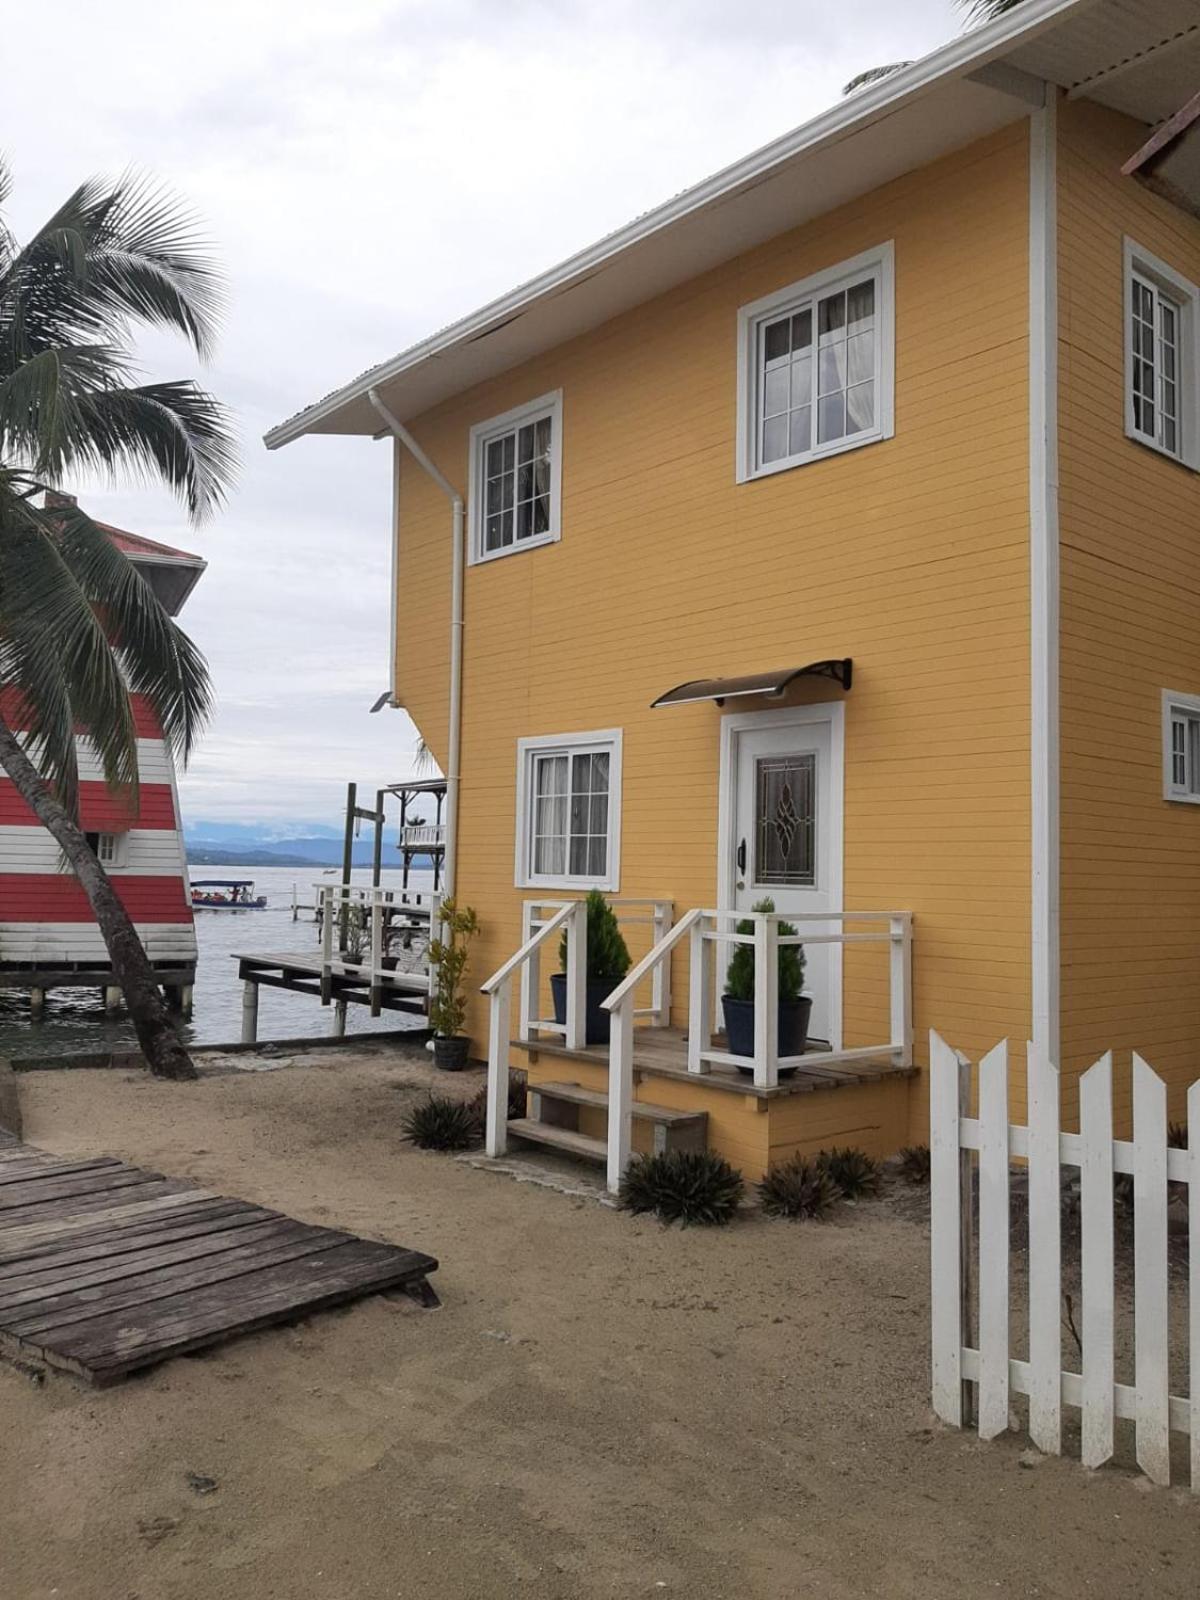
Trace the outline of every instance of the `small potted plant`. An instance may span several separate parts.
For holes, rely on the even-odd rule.
[[[590,1045],[607,1043],[610,1038],[611,1014],[603,1009],[602,1002],[629,972],[631,959],[615,914],[600,890],[592,889],[586,899],[587,948],[585,1042]],[[559,949],[560,972],[552,975],[550,979],[556,1022],[566,1022],[568,937],[564,932]]]
[[[738,943],[728,967],[722,1003],[729,1052],[735,1056],[753,1057],[755,1048],[755,946],[748,943]],[[778,952],[778,1056],[783,1057],[801,1055],[805,1051],[812,999],[802,994],[805,966],[803,947],[799,945],[780,945]],[[768,897],[751,908],[758,913],[774,913],[775,902]],[[737,923],[737,933],[754,934],[755,923],[748,918]],[[780,922],[777,930],[782,937],[794,937],[797,931],[790,923]],[[739,1065],[739,1071],[751,1072],[753,1067]]]
[[[453,897],[442,902],[438,913],[441,935],[430,942],[428,957],[431,979],[429,1018],[433,1033],[433,1053],[436,1066],[445,1070],[461,1070],[466,1066],[470,1041],[462,1031],[466,1017],[467,1002],[463,978],[468,959],[469,942],[478,932],[477,914],[472,907],[459,908]]]

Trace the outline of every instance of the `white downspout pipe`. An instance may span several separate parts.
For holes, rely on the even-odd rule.
[[[367,397],[390,433],[407,448],[417,462],[452,502],[452,568],[448,739],[446,775],[447,789],[445,823],[444,891],[447,898],[455,893],[461,752],[462,664],[464,626],[465,506],[463,499],[406,428],[391,413],[375,389],[370,388]],[[397,597],[393,593],[392,604],[397,605]]]

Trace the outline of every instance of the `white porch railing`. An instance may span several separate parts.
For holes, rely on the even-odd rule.
[[[432,929],[436,924],[442,896],[434,893],[327,883],[314,884],[317,901],[317,915],[321,923],[323,996],[329,990],[328,978],[334,975],[357,977],[367,981],[373,989],[398,988],[427,995],[430,991],[427,952]],[[343,923],[356,925],[358,949],[342,949]],[[415,958],[407,963],[394,952],[398,943],[418,946]]]
[[[583,1048],[586,1002],[586,904],[582,900],[564,903],[526,937],[518,950],[480,988],[489,999],[489,1040],[485,1148],[489,1157],[503,1156],[507,1147],[508,1079],[513,978],[520,972],[522,1029],[542,1029],[563,1035],[569,1048]],[[540,953],[543,945],[565,931],[567,938],[567,1023],[532,1018],[540,991]],[[525,918],[527,927],[531,919],[528,905]],[[530,1031],[522,1031],[521,1038],[532,1037]]]
[[[492,1129],[492,1107],[507,1105],[507,1072],[511,1030],[512,984],[519,974],[521,984],[516,1039],[534,1045],[542,1035],[557,1035],[568,1049],[582,1050],[586,1044],[587,974],[587,924],[585,899],[526,900],[523,907],[521,948],[480,987],[489,998],[488,1113],[487,1151],[492,1156],[505,1152],[504,1118]],[[567,942],[565,1022],[542,1016],[541,954],[544,946],[565,933]],[[670,930],[674,902],[667,900],[608,898],[622,927],[648,927],[652,946],[657,946]],[[669,1026],[671,997],[669,968],[655,969],[648,1005],[634,1009],[633,1014],[661,1027]]]
[[[889,1055],[896,1066],[912,1065],[912,915],[906,912],[776,913],[702,910],[688,912],[602,1003],[611,1014],[608,1123],[608,1185],[615,1193],[630,1156],[633,1088],[634,990],[648,974],[669,971],[669,956],[686,935],[689,942],[690,989],[687,1071],[704,1076],[715,1065],[751,1068],[756,1088],[774,1088],[781,1072],[808,1064],[826,1067]],[[781,947],[880,944],[888,947],[889,1035],[885,1041],[850,1048],[780,1057],[778,1053],[778,961]],[[754,1055],[745,1057],[711,1047],[715,1000],[714,963],[722,944],[750,944],[755,948]],[[780,923],[815,924],[818,931],[786,935],[779,932]],[[884,928],[848,932],[847,924],[886,923]],[[837,933],[819,931],[833,922],[842,925]],[[738,932],[738,923],[752,922],[751,933]]]

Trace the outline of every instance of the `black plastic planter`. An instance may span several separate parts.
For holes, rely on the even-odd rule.
[[[618,980],[590,979],[586,983],[585,1041],[587,1045],[608,1043],[610,1039],[611,1014],[603,1009],[602,1003],[617,985]],[[561,1024],[566,1022],[567,979],[565,973],[553,973],[550,978],[555,1021]]]
[[[434,1065],[441,1070],[452,1071],[463,1071],[467,1064],[470,1041],[468,1037],[460,1035],[449,1037],[435,1035],[433,1041]]]
[[[805,995],[798,999],[778,1002],[778,1056],[783,1057],[804,1054],[813,1000]],[[733,1055],[753,1057],[755,1046],[754,1001],[740,1000],[726,993],[722,998],[728,1049]],[[739,1070],[752,1075],[753,1066],[739,1064]],[[785,1073],[796,1069],[785,1069]]]

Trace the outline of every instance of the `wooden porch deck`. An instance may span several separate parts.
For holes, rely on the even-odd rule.
[[[404,1288],[426,1304],[438,1303],[426,1279],[439,1263],[427,1254],[300,1222],[275,1212],[105,1157],[70,1161],[36,1149],[0,1130],[0,1354],[69,1371],[96,1385],[111,1384],[132,1371],[249,1331],[387,1289]]]
[[[761,1088],[735,1067],[716,1064],[698,1080],[708,1087],[765,1099],[869,1083],[887,1078],[914,1076],[917,1068],[896,1066],[887,1050],[881,1050],[877,1057],[826,1065],[821,1063],[826,1051],[812,1048],[804,1066],[772,1088]],[[687,1034],[683,1029],[640,1026],[634,1030],[633,1068],[636,1081],[640,1077],[678,1078],[695,1084],[699,1078],[687,1070]],[[511,1040],[511,1046],[535,1057],[540,1054],[593,1063],[607,1069],[609,1058],[608,1045],[593,1045],[575,1051],[554,1040],[542,1038],[535,1041]]]

